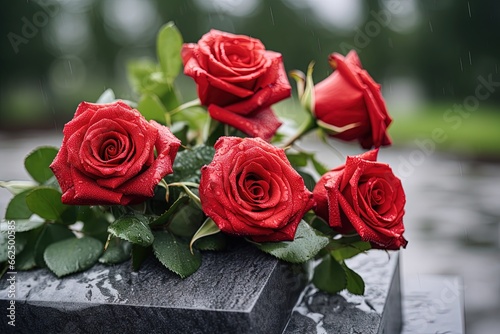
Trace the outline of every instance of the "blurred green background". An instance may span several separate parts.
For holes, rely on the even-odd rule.
[[[394,121],[390,131],[396,145],[414,145],[417,138],[432,138],[432,131],[439,127],[446,135],[446,139],[435,143],[439,149],[470,155],[476,158],[496,159],[500,158],[500,126],[498,58],[500,54],[500,3],[493,0],[477,2],[461,0],[370,0],[165,0],[38,0],[38,1],[6,1],[0,14],[2,34],[0,104],[0,130],[15,132],[32,129],[60,130],[71,117],[79,101],[94,101],[107,88],[113,88],[118,98],[136,99],[127,82],[126,65],[129,60],[142,57],[155,58],[155,36],[160,25],[173,20],[187,42],[195,42],[211,28],[253,36],[262,40],[268,49],[283,53],[286,70],[299,69],[305,71],[310,60],[316,62],[314,78],[317,83],[330,73],[327,57],[332,51],[346,54],[349,49],[356,49],[365,68],[380,83]],[[191,79],[181,76],[178,81],[184,100],[193,99],[195,93]],[[481,78],[490,83],[488,87],[481,88]]]

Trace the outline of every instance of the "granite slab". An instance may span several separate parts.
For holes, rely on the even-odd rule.
[[[362,276],[365,282],[365,294],[360,296],[344,291],[336,295],[330,295],[320,291],[311,284],[307,285],[292,313],[291,318],[284,332],[288,334],[316,333],[321,334],[355,333],[372,334],[396,334],[401,332],[402,324],[402,316],[399,259],[399,253],[394,251],[388,252],[380,250],[371,250],[365,254],[361,254],[346,261],[349,267]]]
[[[16,273],[16,328],[8,325],[9,318],[5,316],[9,301],[7,294],[7,276],[0,279],[0,308],[2,312],[0,319],[0,333],[149,333],[281,333],[304,286],[306,276],[302,267],[288,265],[250,246],[242,246],[229,251],[205,254],[201,268],[193,275],[183,280],[171,273],[153,258],[144,265],[139,272],[131,272],[129,263],[112,266],[96,265],[90,270],[59,279],[46,269]]]

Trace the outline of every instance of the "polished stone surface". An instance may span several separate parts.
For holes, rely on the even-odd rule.
[[[303,288],[305,276],[301,267],[290,266],[249,246],[243,246],[226,252],[207,254],[199,271],[183,280],[173,274],[152,259],[137,273],[131,271],[128,263],[111,267],[99,265],[85,272],[58,279],[46,269],[17,273],[16,333],[167,333],[280,333],[286,324],[292,309]],[[0,279],[0,309],[5,310],[8,304],[6,277]],[[0,333],[12,330],[7,324],[8,319],[4,315],[0,319]]]
[[[402,322],[399,265],[399,253],[372,250],[366,254],[362,254],[346,261],[350,267],[363,277],[366,285],[364,296],[357,296],[344,291],[337,295],[330,295],[319,291],[312,285],[308,285],[304,290],[301,300],[295,307],[285,333],[290,334],[312,333],[325,334],[336,333],[393,334],[400,333]]]

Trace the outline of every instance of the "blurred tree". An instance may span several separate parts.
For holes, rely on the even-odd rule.
[[[242,1],[202,2],[198,0],[140,1],[88,0],[76,3],[60,0],[39,0],[30,2],[8,1],[0,13],[2,40],[0,88],[0,130],[36,127],[47,128],[60,128],[71,116],[78,102],[83,100],[94,101],[105,88],[112,87],[121,98],[134,98],[126,82],[125,65],[129,59],[142,56],[154,57],[154,33],[133,43],[119,36],[119,30],[110,30],[109,7],[118,4],[124,8],[130,5],[150,6],[154,17],[142,18],[139,24],[159,25],[173,20],[182,33],[186,42],[196,42],[210,27],[260,38],[268,49],[283,53],[286,69],[300,69],[304,71],[311,60],[316,62],[314,78],[317,83],[331,73],[326,57],[332,52],[345,53],[350,46],[356,48],[364,65],[377,81],[399,76],[415,78],[425,89],[425,95],[433,101],[461,100],[473,93],[479,76],[487,77],[491,74],[497,82],[500,45],[496,42],[500,37],[500,3],[493,0],[477,2],[468,1],[434,0],[379,0],[359,1],[362,21],[349,29],[336,28],[319,19],[306,0],[256,0],[245,3],[249,15],[241,16]],[[58,47],[58,40],[55,35],[63,20],[75,23],[66,27],[68,35],[88,32],[87,40],[72,47]],[[392,14],[387,9],[396,4],[406,11],[402,17]],[[500,94],[494,94],[487,102],[500,102]]]

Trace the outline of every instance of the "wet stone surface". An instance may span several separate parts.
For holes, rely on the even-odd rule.
[[[85,272],[58,279],[46,269],[16,273],[16,333],[112,333],[116,332],[181,333],[280,333],[284,327],[304,285],[305,277],[302,267],[288,265],[261,252],[248,244],[229,251],[206,255],[200,271],[183,280],[171,273],[152,258],[136,273],[131,271],[129,263],[113,266],[98,265]],[[7,294],[8,280],[4,277],[0,282],[0,309],[6,310],[9,300]],[[7,325],[8,318],[4,316],[0,318],[0,332],[5,333],[13,329]]]
[[[399,275],[398,254],[374,251],[351,260],[349,265],[366,279],[366,296],[355,296],[346,292],[333,296],[318,292],[311,284],[303,290],[306,276],[302,267],[291,266],[258,251],[249,245],[227,252],[208,255],[199,271],[186,279],[182,280],[169,272],[152,259],[137,274],[131,271],[128,263],[116,266],[98,265],[88,271],[58,279],[46,269],[17,273],[16,333],[85,333],[108,332],[195,333],[281,333],[292,313],[285,333],[399,333],[401,325],[401,303],[399,287]],[[0,308],[5,309],[8,303],[6,278],[0,281]],[[1,333],[8,332],[7,319],[1,318],[0,324]],[[292,310],[302,291],[301,299]]]
[[[331,295],[318,291],[313,285],[309,285],[304,289],[301,299],[294,309],[289,323],[284,333],[319,333],[323,334],[338,333],[383,333],[387,334],[400,333],[402,324],[399,265],[399,257],[397,252],[388,252],[372,250],[366,254],[362,254],[346,261],[350,267],[362,276],[366,284],[364,296],[357,296],[344,291],[337,295]]]

